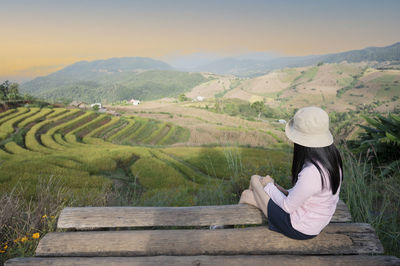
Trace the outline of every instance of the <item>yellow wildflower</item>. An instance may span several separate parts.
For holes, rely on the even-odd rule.
[[[22,243],[28,240],[28,238],[27,237],[23,237],[22,239],[21,237],[21,241]]]
[[[20,238],[18,238],[12,241],[15,243],[18,243],[20,240]]]
[[[40,235],[39,233],[34,233],[32,236],[32,238],[37,239],[41,236]]]
[[[42,216],[43,219],[47,218],[47,215],[46,214]]]
[[[5,251],[8,247],[8,245],[5,245],[4,248]]]
[[[51,216],[51,219],[54,219],[55,217],[56,216]]]
[[[0,253],[5,253],[5,251],[4,250],[0,250]]]

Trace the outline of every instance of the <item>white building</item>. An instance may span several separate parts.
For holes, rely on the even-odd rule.
[[[204,97],[202,96],[197,96],[196,99],[198,101],[203,101],[204,99]]]
[[[129,102],[136,106],[137,105],[141,104],[140,103],[140,100],[131,99]]]

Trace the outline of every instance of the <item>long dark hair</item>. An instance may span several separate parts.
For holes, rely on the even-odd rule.
[[[325,175],[321,168],[322,165],[326,170],[329,176],[330,177],[325,177],[330,180],[331,190],[332,188],[332,194],[336,194],[341,181],[340,172],[342,172],[342,181],[343,179],[343,169],[342,160],[339,152],[333,143],[329,146],[319,148],[315,148],[307,147],[294,143],[294,151],[292,169],[292,184],[294,185],[298,179],[298,175],[307,161],[315,165],[321,175],[322,189],[325,185],[324,179]]]

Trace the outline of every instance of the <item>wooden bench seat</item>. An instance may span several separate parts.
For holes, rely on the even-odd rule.
[[[205,229],[197,230],[188,229],[176,230],[135,230],[101,231],[63,232],[48,233],[40,242],[36,250],[36,256],[128,256],[187,255],[222,255],[245,254],[301,254],[305,255],[326,254],[383,254],[383,248],[373,229],[369,224],[349,223],[335,223],[327,226],[320,235],[313,239],[306,241],[293,240],[270,230],[265,226],[243,228],[212,230]]]
[[[238,205],[204,206],[182,207],[93,207],[65,208],[60,215],[57,226],[60,229],[76,229],[80,230],[113,227],[134,227],[157,226],[189,226],[226,225],[237,225],[262,224],[266,217],[255,207],[245,204]],[[331,222],[351,222],[351,216],[344,202],[340,200]]]
[[[180,265],[340,265],[400,265],[400,259],[392,256],[382,256],[383,248],[372,227],[364,223],[351,223],[351,216],[345,204],[341,200],[330,224],[315,238],[303,241],[290,239],[265,227],[265,217],[260,210],[247,204],[215,206],[171,207],[97,207],[65,208],[58,219],[58,228],[65,232],[50,232],[42,238],[36,250],[35,258],[15,258],[7,261],[5,265]],[[241,227],[210,230],[206,226],[219,224],[230,225],[256,225],[245,228]],[[193,226],[197,229],[187,229]]]
[[[399,265],[399,259],[393,256],[371,256],[363,255],[341,256],[310,256],[288,255],[250,255],[213,256],[204,255],[200,256],[157,256],[135,257],[62,257],[44,258],[40,257],[22,258],[17,258],[9,260],[6,265],[22,266],[29,265],[51,265],[55,266],[76,265],[84,265],[107,266],[111,265],[126,266],[152,266],[156,265],[171,266],[185,266],[189,265],[198,266],[241,266],[245,265],[252,266],[278,265],[283,266],[315,266],[319,265],[328,266],[349,265],[354,266],[395,265]]]

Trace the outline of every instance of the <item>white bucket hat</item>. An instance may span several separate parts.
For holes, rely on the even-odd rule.
[[[286,125],[285,132],[288,138],[294,142],[303,146],[310,147],[325,147],[331,145],[333,142],[333,138],[331,133],[329,130],[329,116],[325,111],[318,107],[310,106],[312,107],[305,107],[298,110],[294,116]]]

